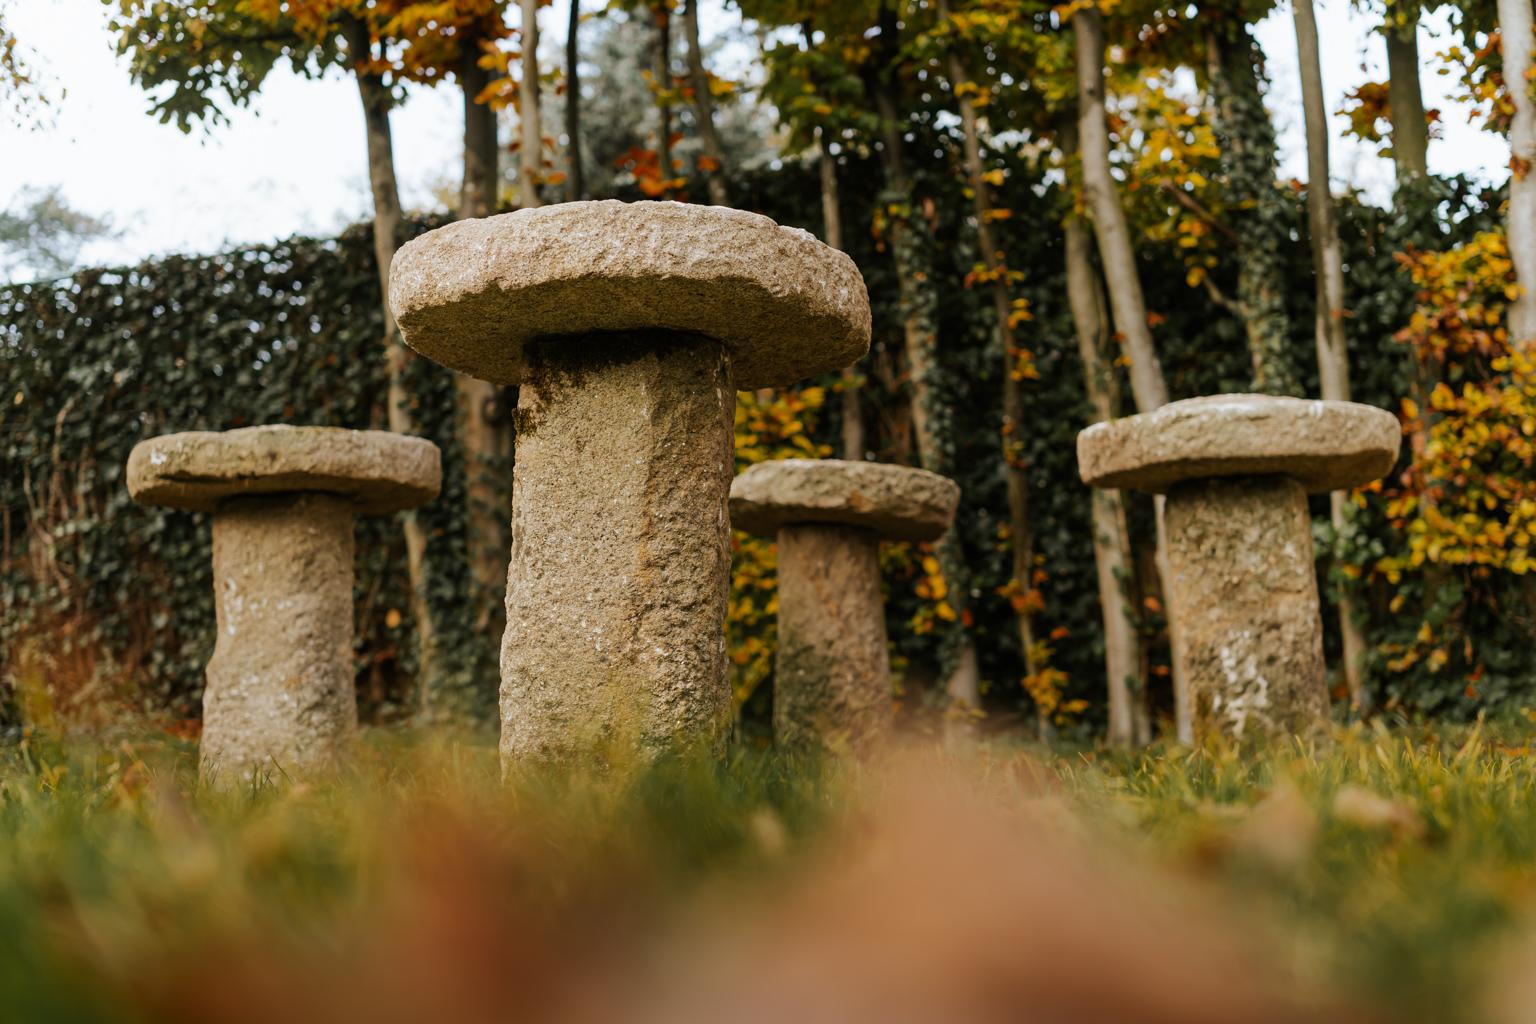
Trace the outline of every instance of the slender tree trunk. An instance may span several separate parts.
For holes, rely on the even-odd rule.
[[[504,625],[503,605],[510,540],[510,490],[504,473],[513,448],[509,420],[496,385],[455,372],[460,435],[465,458],[468,529],[468,577],[475,589],[469,607],[476,608],[475,631],[487,645],[498,645]],[[478,66],[479,48],[471,45],[460,59],[459,74],[464,100],[464,172],[458,216],[462,219],[485,217],[495,213],[499,183],[499,151],[495,110],[475,99],[489,82],[489,72]],[[429,713],[453,713],[452,708],[423,708]]]
[[[1388,62],[1388,98],[1392,128],[1392,150],[1399,184],[1427,176],[1428,125],[1420,83],[1421,66],[1417,38],[1417,19],[1413,18],[1406,26],[1398,26],[1389,22],[1384,29]]]
[[[520,161],[521,203],[522,207],[537,207],[542,205],[539,190],[542,168],[542,130],[540,112],[540,77],[537,51],[539,39],[537,16],[539,0],[521,0],[522,47],[522,80],[519,95],[519,108],[521,135],[519,150]]]
[[[972,195],[978,247],[993,305],[994,325],[1003,355],[1003,414],[1001,438],[1008,498],[1015,622],[1027,678],[1035,681],[1043,667],[1034,619],[1036,596],[1034,583],[1035,543],[1030,515],[1029,468],[1024,437],[1027,420],[1018,361],[1022,353],[1012,322],[1012,299],[1008,287],[1006,258],[993,232],[991,220],[992,202],[980,148],[980,128],[975,103],[961,86],[969,81],[960,57],[951,48],[946,55],[951,88],[961,115],[964,162]],[[1049,709],[1037,702],[1037,718],[1042,740],[1050,733]],[[947,0],[938,0],[940,19],[948,19]]]
[[[387,420],[390,431],[405,434],[418,433],[402,374],[409,356],[400,338],[387,298],[390,269],[397,242],[402,215],[394,164],[389,116],[392,103],[388,88],[379,77],[360,70],[371,57],[371,38],[363,21],[350,16],[342,22],[342,32],[354,65],[364,116],[370,186],[374,205],[374,246],[381,293],[384,350],[387,373]],[[401,513],[419,654],[418,690],[425,695],[436,690],[438,673],[434,623],[427,600],[426,536],[414,510]]]
[[[892,8],[881,7],[881,41],[887,65],[869,77],[867,84],[880,122],[881,141],[880,152],[886,187],[880,199],[888,218],[886,237],[895,262],[904,326],[904,345],[910,378],[913,430],[921,466],[941,474],[951,473],[950,456],[952,441],[940,427],[946,418],[935,414],[938,401],[932,381],[936,336],[936,302],[923,231],[914,214],[914,198],[904,159],[901,125],[889,65],[894,59],[896,20]],[[947,601],[956,616],[948,638],[951,671],[945,685],[951,701],[965,708],[976,709],[980,707],[980,673],[974,644],[964,624],[969,597],[970,579],[957,530],[951,529],[940,542],[937,554],[948,592]]]
[[[866,448],[866,439],[860,397],[858,368],[854,366],[845,367],[842,373],[841,411],[842,424],[840,453],[845,460],[863,461]],[[841,249],[843,244],[840,208],[840,199],[835,156],[831,153],[823,130],[817,129],[822,209],[824,225],[824,242],[834,248]]]
[[[568,29],[566,43],[566,77],[565,122],[567,138],[567,198],[581,200],[586,197],[586,191],[581,149],[580,122],[579,28],[581,17],[580,0],[570,0]]]
[[[1533,33],[1533,8],[1531,0],[1498,0],[1498,14],[1504,64],[1504,80],[1514,102],[1515,111],[1510,124],[1511,169],[1507,229],[1507,243],[1521,295],[1509,306],[1509,331],[1513,345],[1525,349],[1536,347],[1536,103],[1531,99],[1529,75],[1532,67]]]
[[[1308,213],[1316,286],[1316,346],[1322,397],[1326,400],[1350,401],[1351,393],[1346,330],[1345,284],[1336,210],[1331,192],[1329,138],[1315,13],[1313,0],[1293,0],[1308,156]],[[1352,704],[1363,712],[1369,705],[1364,683],[1366,644],[1351,596],[1341,593],[1338,598],[1345,680]],[[1332,524],[1336,530],[1344,530],[1347,496],[1343,491],[1330,494]]]
[[[674,174],[671,146],[672,125],[670,100],[666,98],[672,88],[670,13],[670,0],[661,0],[653,9],[656,21],[656,39],[653,74],[656,88],[660,90],[658,104],[658,135],[657,150],[660,175],[664,181],[670,181]]]
[[[1221,149],[1221,160],[1235,214],[1239,254],[1237,292],[1231,307],[1245,324],[1253,367],[1253,390],[1270,394],[1299,395],[1301,389],[1290,342],[1290,324],[1285,305],[1283,254],[1291,244],[1290,211],[1277,186],[1276,142],[1273,126],[1263,102],[1259,62],[1261,52],[1246,26],[1240,22],[1214,27],[1207,36],[1207,67],[1213,104],[1213,124]]]
[[[479,46],[467,47],[460,60],[458,72],[463,93],[464,113],[464,168],[459,207],[459,218],[484,217],[496,212],[499,181],[497,124],[495,111],[487,104],[476,102],[476,98],[490,82],[489,72],[478,66]]]
[[[1142,745],[1150,741],[1145,665],[1135,618],[1134,561],[1123,493],[1095,488],[1091,491],[1093,540],[1105,644],[1105,667],[1108,701],[1108,742],[1114,746]],[[1072,214],[1064,223],[1065,263],[1068,297],[1083,368],[1085,390],[1095,423],[1114,419],[1121,414],[1120,387],[1114,366],[1104,294],[1092,262],[1092,232],[1082,218]],[[1062,146],[1068,153],[1077,149],[1077,132],[1071,124],[1062,130]]]
[[[687,50],[687,62],[693,107],[704,155],[708,162],[705,172],[711,204],[719,206],[730,206],[726,176],[724,150],[714,122],[714,101],[703,59],[697,13],[698,0],[684,0],[685,5],[683,13]]]
[[[1114,319],[1130,362],[1130,378],[1135,404],[1139,412],[1149,412],[1169,402],[1167,389],[1147,320],[1145,303],[1128,225],[1110,166],[1103,68],[1104,37],[1101,12],[1093,6],[1079,10],[1072,16],[1079,92],[1078,134],[1082,160],[1083,185],[1107,282]]]
[[[1108,286],[1114,321],[1128,357],[1133,397],[1138,413],[1150,412],[1168,403],[1168,392],[1151,334],[1128,225],[1110,166],[1107,113],[1105,108],[1103,14],[1095,5],[1078,10],[1072,18],[1078,91],[1078,131],[1084,190]],[[1177,738],[1188,743],[1193,739],[1193,713],[1186,676],[1177,654],[1179,645],[1175,642],[1172,670]],[[1167,580],[1166,537],[1162,499],[1155,499],[1158,575]],[[1169,606],[1167,610],[1170,634],[1179,630],[1177,610]],[[1165,601],[1171,588],[1164,586]]]

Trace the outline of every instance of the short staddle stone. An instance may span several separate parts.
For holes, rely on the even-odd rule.
[[[732,359],[734,386],[745,389],[782,385],[850,365],[868,351],[871,313],[863,280],[852,259],[802,230],[782,227],[758,213],[695,204],[606,200],[564,203],[449,224],[402,245],[392,262],[389,299],[406,344],[427,357],[475,377],[501,384],[519,384],[529,372],[528,344],[545,338],[547,351],[584,346],[589,338],[611,332],[662,331],[717,338]]]
[[[613,751],[615,756],[656,753],[682,745],[723,746],[730,714],[722,629],[728,588],[729,546],[726,500],[732,470],[735,391],[730,360],[719,342],[692,335],[590,337],[577,346],[557,340],[532,345],[518,409],[518,461],[513,494],[513,540],[506,601],[507,625],[500,658],[503,767]]]
[[[1165,512],[1168,541],[1170,607],[1180,620],[1175,635],[1194,696],[1197,734],[1218,732],[1237,739],[1307,733],[1327,721],[1329,708],[1310,518],[1303,485],[1287,477],[1221,478],[1180,483],[1169,492]]]
[[[783,527],[778,534],[778,644],[775,664],[773,717],[776,741],[788,747],[857,753],[870,747],[890,732],[894,716],[883,600],[878,559],[878,536],[869,530],[832,525],[803,525]]]
[[[838,523],[870,530],[887,539],[929,542],[942,536],[953,520],[961,491],[952,480],[924,470],[897,465],[843,460],[786,459],[759,463],[744,471],[732,484],[730,509],[733,527],[770,536],[782,525],[810,523]]]
[[[214,653],[208,665],[200,756],[203,779],[221,786],[238,786],[259,777],[275,782],[335,767],[348,753],[357,725],[352,652],[354,509],[347,500],[323,493],[236,498],[226,502],[212,523],[217,635]]]
[[[212,513],[217,638],[206,676],[200,771],[205,782],[226,787],[293,779],[334,767],[349,750],[356,728],[352,651],[353,520],[357,514],[388,512],[420,505],[437,494],[441,479],[439,450],[430,441],[386,432],[272,425],[226,431],[177,433],[141,441],[131,451],[126,478],[135,502]]]

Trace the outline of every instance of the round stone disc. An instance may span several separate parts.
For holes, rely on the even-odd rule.
[[[131,450],[127,470],[129,492],[137,503],[211,512],[224,500],[236,496],[315,491],[350,497],[361,513],[384,513],[418,506],[437,496],[442,481],[438,446],[425,439],[381,431],[359,431],[339,428],[265,425],[220,432],[183,432],[143,440]]]
[[[1177,482],[1193,479],[1245,475],[1282,475],[1296,479],[1311,493],[1348,489],[1379,478],[1391,470],[1401,445],[1401,429],[1396,416],[1384,410],[1356,403],[1244,394],[1205,397],[1170,403],[1150,413],[1094,424],[1077,435],[1079,470],[1083,481],[1095,487],[1165,493]]]
[[[500,384],[519,384],[526,373],[525,348],[530,341],[562,337],[577,345],[581,336],[598,332],[685,332],[718,339],[731,354],[735,385],[743,390],[785,384],[852,364],[869,349],[871,313],[865,283],[851,258],[804,231],[780,226],[767,217],[735,209],[669,202],[603,200],[566,203],[457,222],[427,233],[402,246],[392,261],[389,300],[406,344],[428,358],[472,376]]]
[[[817,523],[863,527],[890,539],[924,541],[940,538],[953,520],[961,491],[953,480],[924,470],[895,465],[856,461],[789,459],[755,464],[732,481],[729,504],[732,527],[771,536],[782,526]]]

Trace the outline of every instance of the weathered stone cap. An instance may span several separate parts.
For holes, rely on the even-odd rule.
[[[137,503],[211,512],[224,500],[236,496],[311,491],[327,492],[351,498],[362,513],[384,513],[418,506],[437,496],[441,485],[440,453],[436,445],[425,439],[388,432],[282,425],[265,425],[220,432],[184,432],[143,440],[133,447],[128,460],[128,488]]]
[[[1379,478],[1391,470],[1400,448],[1401,430],[1396,416],[1384,410],[1355,403],[1245,394],[1204,397],[1171,403],[1150,413],[1094,424],[1077,435],[1079,470],[1084,482],[1096,487],[1164,493],[1177,482],[1191,479],[1243,475],[1286,475],[1314,493],[1351,488]]]
[[[660,330],[697,333],[720,340],[731,353],[736,386],[748,389],[785,384],[850,365],[868,350],[871,326],[868,293],[853,260],[804,231],[781,227],[767,217],[735,209],[669,202],[603,200],[561,204],[452,223],[404,244],[392,261],[389,300],[406,344],[430,359],[475,377],[501,384],[518,384],[526,373],[525,347],[531,340],[596,332]]]
[[[770,536],[782,526],[813,523],[841,524],[866,528],[892,539],[922,541],[940,538],[953,520],[961,491],[955,481],[924,470],[895,465],[853,461],[790,459],[756,464],[732,480],[729,502],[732,527]]]

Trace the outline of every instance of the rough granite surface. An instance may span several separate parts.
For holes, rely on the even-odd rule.
[[[501,664],[501,753],[505,771],[540,762],[649,756],[682,746],[721,749],[732,709],[725,674],[724,633],[730,551],[726,501],[732,471],[735,394],[729,357],[717,341],[702,337],[654,336],[592,340],[578,347],[554,342],[535,344],[519,398],[512,534]]]
[[[361,431],[327,427],[265,425],[218,432],[189,432],[166,435],[139,442],[131,451],[127,468],[128,488],[135,502],[208,512],[237,496],[321,491],[348,499],[351,512],[386,513],[421,505],[438,495],[442,479],[438,446],[424,439],[381,431]]]
[[[885,538],[916,541],[936,540],[950,527],[961,493],[955,481],[924,470],[888,464],[838,460],[790,459],[758,463],[732,481],[730,507],[733,528],[771,536],[782,526],[807,523],[837,523],[869,529]]]
[[[890,732],[894,713],[876,533],[841,525],[788,525],[778,532],[778,630],[773,709],[776,742],[787,747],[838,753],[860,753],[875,745]]]
[[[1302,484],[1282,476],[1205,479],[1178,484],[1168,495],[1165,511],[1168,543],[1170,613],[1179,619],[1174,639],[1179,646],[1193,701],[1196,736],[1219,732],[1235,739],[1311,733],[1327,721],[1329,708],[1310,517]]]
[[[389,299],[406,344],[427,357],[469,375],[501,384],[518,384],[528,375],[527,346],[534,339],[564,337],[553,345],[583,347],[601,332],[685,332],[719,339],[731,355],[736,387],[749,389],[786,384],[851,365],[869,349],[871,313],[865,284],[852,259],[801,230],[781,227],[767,217],[739,210],[672,202],[606,200],[565,203],[454,223],[405,243],[392,261]]]
[[[1078,435],[1078,456],[1081,479],[1095,487],[1165,493],[1179,481],[1212,477],[1274,474],[1292,477],[1313,493],[1347,489],[1378,479],[1390,470],[1398,454],[1402,433],[1396,417],[1387,411],[1355,403],[1241,394],[1203,397],[1172,403],[1146,414],[1093,424]]]
[[[241,787],[258,775],[275,781],[306,776],[332,767],[346,757],[357,730],[353,658],[353,504],[323,493],[232,498],[213,520],[213,558],[217,635],[207,674],[200,756],[203,779],[216,786]]]

